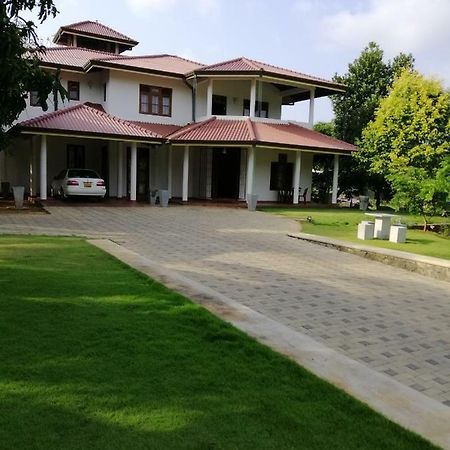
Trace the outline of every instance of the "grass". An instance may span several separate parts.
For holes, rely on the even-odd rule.
[[[402,429],[344,393],[317,378],[294,363],[253,340],[178,294],[126,267],[116,260],[79,239],[66,238],[2,236],[0,243],[0,449],[196,449],[312,449],[317,450],[430,449],[434,447],[417,436]]]
[[[262,208],[263,211],[285,216],[294,219],[306,219],[306,217],[311,216],[314,222],[301,221],[302,232],[344,240],[361,243],[372,246],[392,249],[441,258],[450,259],[450,239],[429,231],[425,232],[415,229],[407,229],[407,241],[403,244],[398,244],[382,240],[372,240],[364,241],[358,240],[356,236],[358,223],[364,220],[372,220],[362,212],[356,209],[340,208],[327,209],[323,208],[303,208],[299,209],[285,208]],[[422,224],[421,216],[405,215],[400,216],[402,222],[408,225],[417,224]],[[434,217],[432,223],[450,222],[450,218]]]

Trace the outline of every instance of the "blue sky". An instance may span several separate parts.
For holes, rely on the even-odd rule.
[[[114,0],[104,1],[82,0],[54,0],[60,14],[54,19],[49,19],[37,29],[39,36],[46,45],[60,26],[83,20],[97,20],[134,38],[140,42],[133,53],[140,54],[171,53],[204,63],[212,63],[240,56],[244,56],[309,74],[329,78],[335,73],[344,73],[349,62],[355,59],[370,40],[378,42],[385,52],[386,59],[391,58],[401,51],[412,52],[416,59],[416,67],[425,74],[439,77],[446,86],[450,87],[450,0],[205,0]],[[316,106],[316,121],[333,118],[329,99],[320,99]],[[284,117],[299,120],[306,120],[306,105],[285,108]]]

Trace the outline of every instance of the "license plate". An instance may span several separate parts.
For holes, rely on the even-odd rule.
[[[92,183],[90,182],[84,182],[84,187],[86,188],[90,188],[92,187]]]

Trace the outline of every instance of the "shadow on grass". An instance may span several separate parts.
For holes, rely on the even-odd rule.
[[[340,391],[321,381],[292,362],[271,351],[182,297],[131,270],[99,251],[75,239],[60,239],[58,249],[0,249],[3,261],[0,266],[0,290],[4,293],[0,300],[0,396],[0,447],[6,449],[102,449],[106,448],[161,449],[375,449],[429,449],[431,445],[391,423]]]

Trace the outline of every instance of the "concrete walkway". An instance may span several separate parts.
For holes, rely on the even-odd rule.
[[[450,284],[334,250],[287,237],[287,233],[298,232],[296,222],[258,212],[252,213],[240,209],[192,207],[105,208],[95,206],[90,208],[70,207],[49,208],[50,215],[23,216],[15,215],[0,216],[0,232],[5,232],[82,235],[95,238],[105,237],[150,260],[162,270],[179,275],[235,302],[290,330],[310,337],[315,342],[342,355],[415,392],[425,401],[431,400],[450,412]]]

